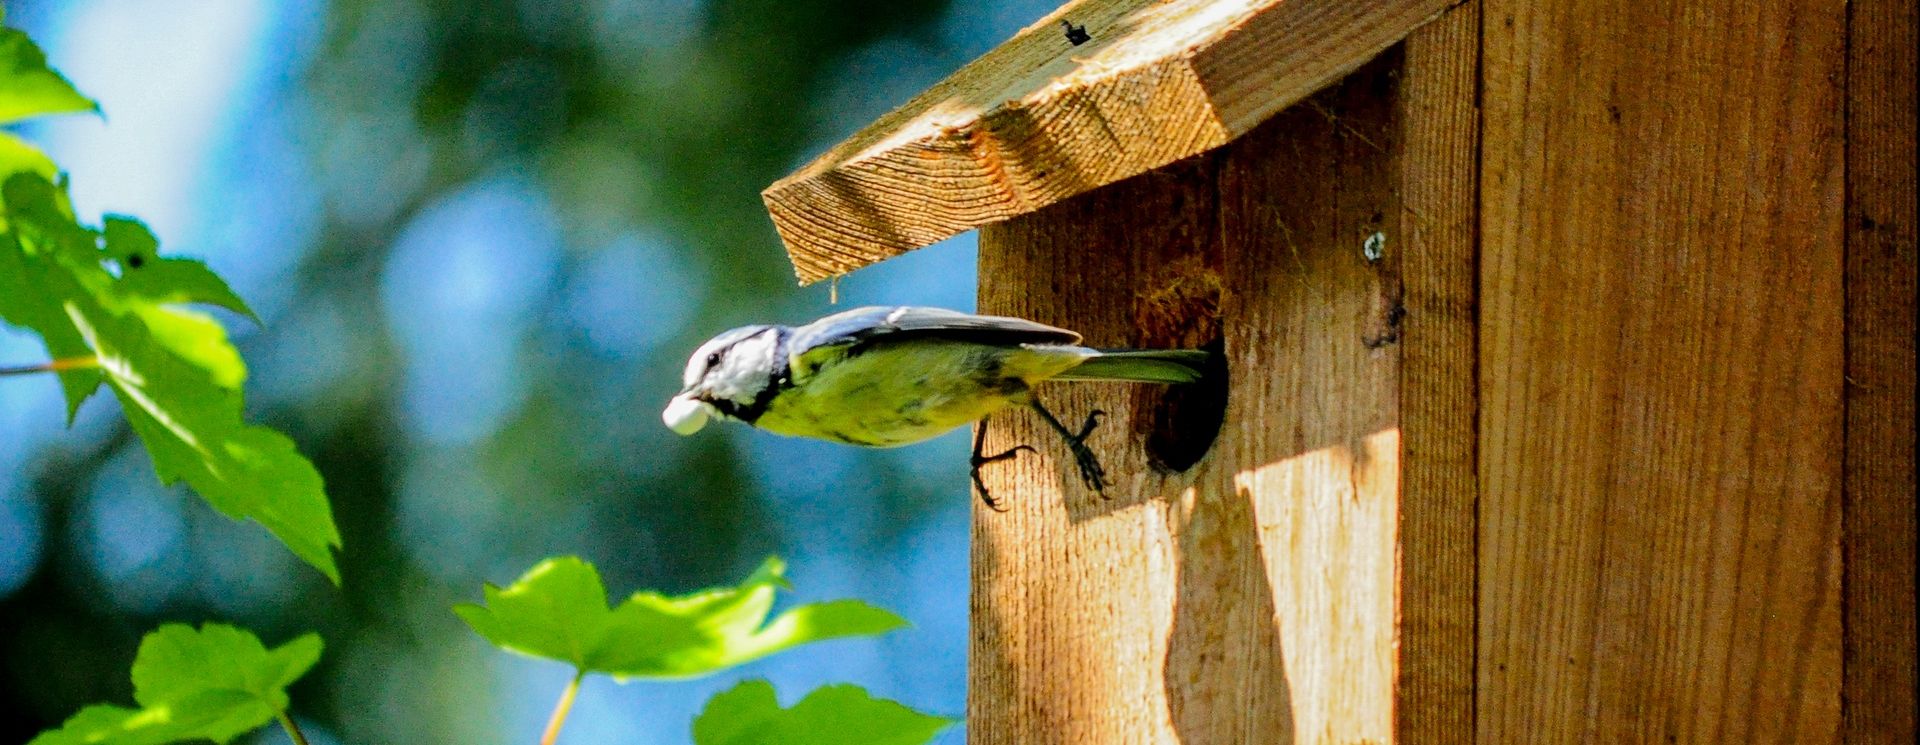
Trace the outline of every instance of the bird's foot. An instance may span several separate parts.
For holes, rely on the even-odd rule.
[[[982,501],[988,508],[998,512],[1006,511],[991,494],[981,477],[980,473],[982,466],[992,463],[1012,459],[1021,451],[1034,452],[1034,448],[1027,445],[1020,445],[997,454],[989,456],[982,455],[977,452],[970,457],[970,476],[974,485],[978,490]]]
[[[1030,400],[1029,405],[1067,444],[1075,459],[1079,474],[1084,484],[1105,499],[1109,498],[1103,490],[1106,483],[1104,469],[1086,441],[1097,427],[1105,412],[1097,409],[1091,412],[1077,433],[1070,431],[1043,405],[1037,400]]]
[[[1065,438],[1071,451],[1075,458],[1079,474],[1086,485],[1091,489],[1100,494],[1103,499],[1111,499],[1103,492],[1106,484],[1104,469],[1095,454],[1085,441],[1097,427],[1105,412],[1097,409],[1090,412],[1078,433]]]

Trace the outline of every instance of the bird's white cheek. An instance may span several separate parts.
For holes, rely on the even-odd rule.
[[[710,417],[710,405],[688,397],[675,397],[663,411],[662,418],[668,428],[680,435],[690,435],[702,429]]]

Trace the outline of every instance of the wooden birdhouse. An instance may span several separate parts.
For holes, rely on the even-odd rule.
[[[764,192],[765,201],[803,283],[825,279],[977,227],[981,310],[1080,330],[1092,346],[1207,347],[1223,352],[1224,374],[1197,386],[1064,385],[1042,392],[1062,416],[1109,413],[1090,441],[1114,481],[1103,496],[1083,488],[1066,453],[1025,413],[996,420],[988,450],[1034,442],[1041,453],[986,467],[985,478],[1009,512],[975,511],[968,736],[975,743],[1877,743],[1914,741],[1914,568],[1915,10],[1913,0],[1708,0],[1672,5],[1635,0],[1082,0],[1068,4]]]

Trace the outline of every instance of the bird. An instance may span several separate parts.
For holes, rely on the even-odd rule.
[[[1079,333],[1019,318],[973,314],[932,307],[868,306],[833,314],[800,326],[761,324],[733,328],[709,339],[691,355],[682,377],[683,386],[661,413],[666,426],[683,437],[701,430],[709,420],[735,421],[777,434],[869,447],[895,447],[924,441],[966,424],[980,422],[974,437],[970,476],[986,507],[1004,512],[981,480],[980,468],[1035,449],[1023,444],[995,455],[983,454],[987,418],[1010,407],[1029,407],[1067,443],[1084,485],[1105,497],[1106,473],[1086,441],[1105,412],[1092,410],[1078,430],[1070,429],[1039,401],[1033,387],[1047,381],[1124,381],[1161,384],[1190,384],[1202,379],[1212,353],[1202,350],[1097,349],[1081,345]]]

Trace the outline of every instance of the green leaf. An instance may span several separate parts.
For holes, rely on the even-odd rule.
[[[868,745],[923,745],[957,720],[920,713],[896,702],[874,698],[859,686],[842,684],[818,688],[788,710],[779,707],[773,686],[765,680],[748,680],[711,698],[692,726],[695,745],[840,745],[847,742]]]
[[[89,346],[94,349],[131,426],[145,444],[163,484],[185,480],[216,509],[234,519],[250,518],[258,521],[300,557],[339,582],[330,548],[340,545],[319,474],[286,437],[268,428],[245,424],[240,418],[241,395],[228,384],[233,371],[227,366],[204,367],[193,360],[202,350],[170,349],[162,343],[166,336],[150,330],[146,322],[164,311],[116,316],[95,305],[70,303],[70,316]],[[238,365],[237,354],[229,362]]]
[[[19,172],[29,172],[38,174],[47,179],[54,179],[58,173],[57,167],[41,150],[10,133],[0,131],[0,178]]]
[[[198,260],[159,257],[157,239],[143,222],[126,216],[108,215],[104,220],[105,254],[121,265],[120,290],[125,294],[157,304],[197,303],[215,305],[246,316],[259,324],[259,318],[225,281]]]
[[[255,636],[242,628],[209,622],[197,630],[187,624],[168,624],[145,636],[131,671],[138,702],[149,707],[182,700],[207,690],[237,689],[271,703],[277,708],[285,708],[284,687],[299,679],[319,658],[324,645],[316,634],[306,634],[271,651]]]
[[[82,95],[62,76],[48,67],[44,54],[24,33],[14,29],[0,29],[0,125],[36,116],[84,111],[98,111],[98,104]]]
[[[156,255],[152,234],[134,219],[109,218],[103,235],[74,223],[62,190],[35,174],[21,173],[5,181],[6,232],[0,236],[0,319],[38,332],[53,358],[97,357],[99,368],[60,373],[71,413],[104,379],[152,458],[162,483],[185,480],[215,508],[233,519],[255,519],[303,559],[339,583],[332,550],[341,544],[319,474],[283,434],[244,422],[241,389],[246,367],[221,326],[209,316],[174,305],[183,302],[213,303],[252,315],[228,287],[196,262],[173,263]],[[108,272],[107,263],[119,263],[123,277]]]
[[[112,278],[97,264],[93,234],[73,222],[55,186],[36,173],[15,173],[0,186],[0,203],[5,205],[4,234],[0,234],[0,320],[38,333],[53,360],[92,356],[92,352],[65,313],[65,298],[85,293],[80,275],[97,273],[96,282],[110,282]],[[97,389],[103,377],[94,369],[78,369],[58,374],[66,399],[69,424],[81,403]]]
[[[63,280],[60,270],[48,262],[26,255],[12,234],[0,235],[0,321],[35,332],[40,338],[50,358],[54,360],[81,358],[92,355],[92,350],[67,318],[58,297],[48,290]],[[79,406],[98,388],[103,378],[96,369],[83,368],[59,372],[58,377],[67,406],[67,418],[70,425]]]
[[[841,637],[876,635],[906,625],[898,616],[858,601],[846,600],[796,607],[766,623],[777,587],[785,587],[782,562],[771,557],[742,584],[671,597],[651,592],[637,592],[617,607],[609,608],[606,593],[595,568],[576,557],[561,557],[544,560],[507,588],[485,587],[486,605],[459,605],[453,610],[490,643],[516,653],[568,662],[582,673],[595,672],[624,677],[673,678],[703,675],[802,644]]]
[[[175,722],[171,709],[141,710],[109,705],[91,705],[69,718],[59,729],[44,732],[30,741],[28,745],[159,745],[193,737],[191,728]]]
[[[29,745],[62,745],[88,743],[103,745],[148,745],[198,739],[224,743],[271,721],[288,709],[286,687],[304,675],[318,660],[323,646],[319,636],[310,633],[269,651],[252,633],[232,626],[208,623],[197,630],[182,624],[168,624],[144,637],[131,672],[138,709],[101,705],[86,707],[57,729],[39,735]]]

